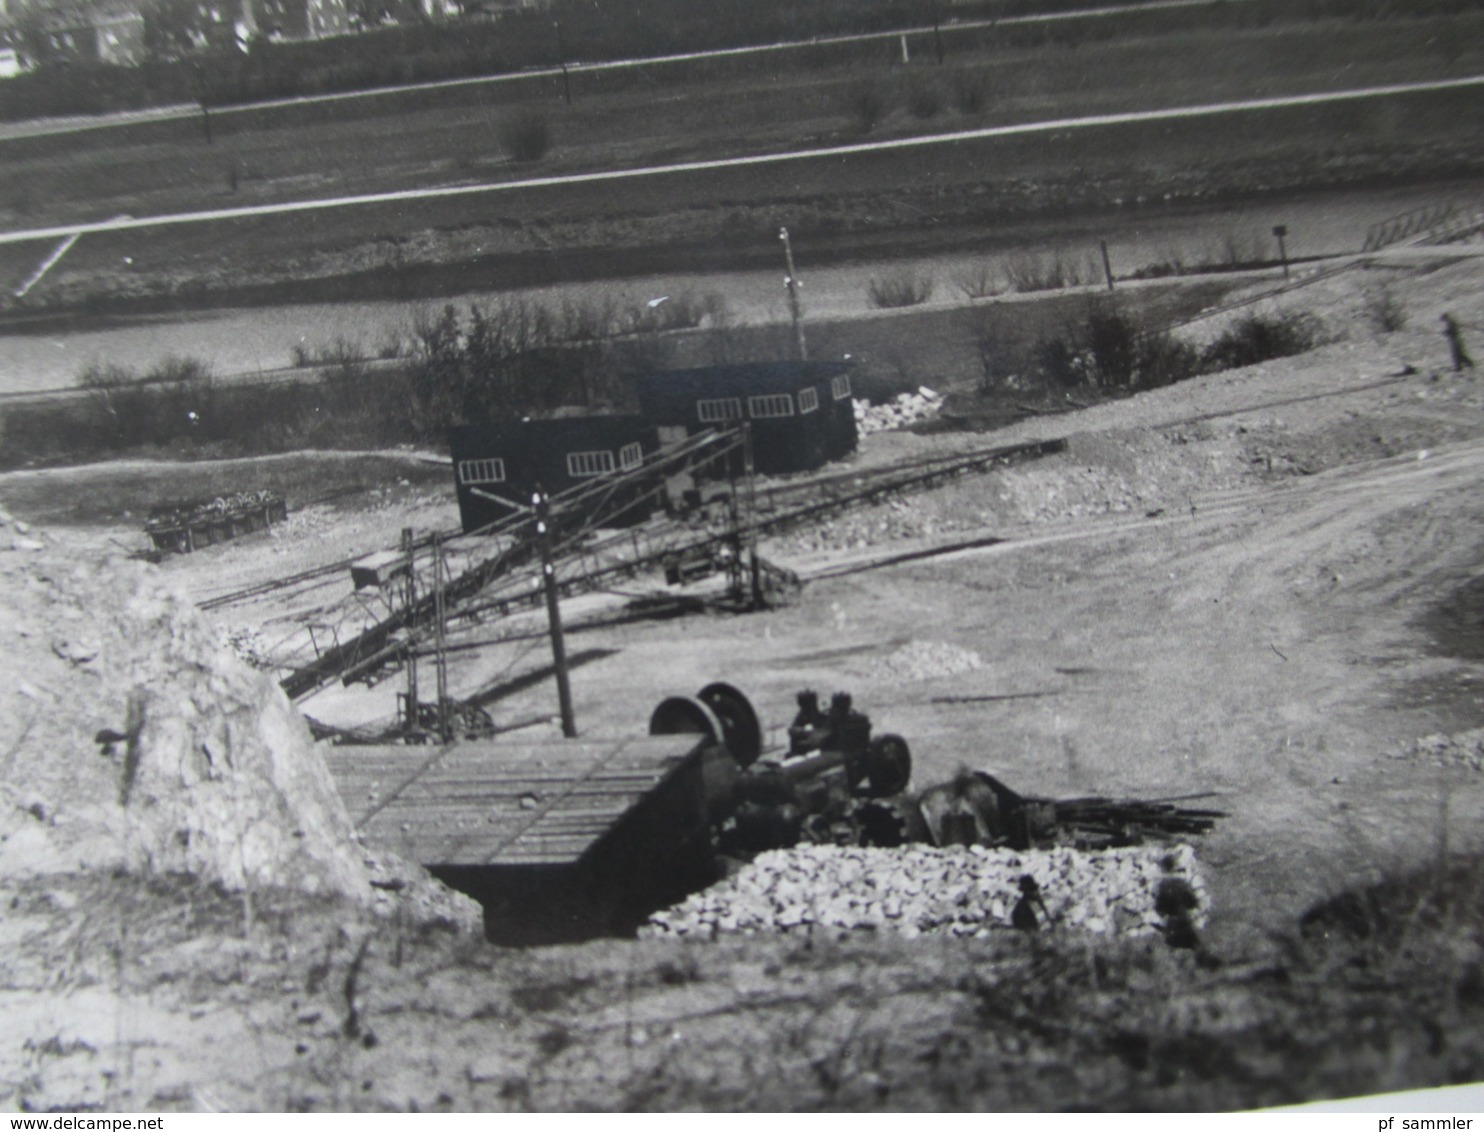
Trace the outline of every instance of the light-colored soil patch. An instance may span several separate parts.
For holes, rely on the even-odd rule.
[[[567,648],[592,655],[572,673],[579,731],[590,737],[639,735],[657,701],[722,678],[752,695],[775,742],[799,688],[852,691],[877,728],[907,737],[919,787],[980,767],[1027,795],[1168,798],[1211,792],[1230,815],[1196,845],[1210,916],[1199,955],[1133,942],[1100,951],[1077,932],[961,941],[758,936],[693,945],[647,940],[507,954],[345,908],[262,895],[251,905],[194,886],[69,868],[3,878],[8,1053],[0,1061],[5,1103],[31,1107],[453,1108],[698,1107],[1229,1107],[1479,1078],[1484,1059],[1477,883],[1442,866],[1484,847],[1484,778],[1456,761],[1393,757],[1479,728],[1482,661],[1429,626],[1480,573],[1484,383],[1448,371],[1438,314],[1484,326],[1484,269],[1472,262],[1406,276],[1407,329],[1375,335],[1339,289],[1323,313],[1336,341],[1302,357],[1222,374],[1003,431],[993,443],[1065,433],[1068,451],[910,499],[920,525],[880,526],[891,507],[839,519],[838,537],[791,536],[763,549],[805,575],[804,592],[784,609],[573,630]],[[0,550],[12,615],[3,620],[8,828],[70,853],[67,783],[105,794],[115,781],[90,733],[126,718],[127,702],[97,676],[122,646],[96,629],[93,561],[131,524],[34,528],[41,550]],[[403,525],[427,530],[451,521],[446,499],[405,491],[378,507],[305,509],[300,522],[149,570],[194,600],[394,542]],[[297,631],[349,591],[341,576],[323,591],[285,592],[211,614],[215,628]],[[540,635],[460,655],[449,674],[454,695],[472,696],[548,662]],[[318,695],[302,706],[374,720],[391,714],[399,680]],[[499,724],[552,712],[556,695],[541,681],[490,701]],[[919,641],[979,664],[936,663],[915,679],[882,679]],[[938,450],[963,438],[869,437],[861,461]],[[1455,896],[1439,906],[1405,902],[1424,867]],[[1003,540],[885,566],[886,558],[968,542],[976,534]],[[1305,910],[1348,890],[1343,900],[1298,923]],[[89,837],[105,867],[112,841]],[[496,635],[496,620],[460,633]]]

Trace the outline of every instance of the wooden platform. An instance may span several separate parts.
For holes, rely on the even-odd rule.
[[[326,760],[353,821],[370,846],[387,850],[428,867],[486,868],[574,866],[603,842],[622,835],[639,810],[658,807],[683,826],[668,832],[678,843],[705,814],[699,792],[702,736],[670,735],[613,741],[569,740],[461,742],[447,747],[409,746],[350,746],[326,748]]]

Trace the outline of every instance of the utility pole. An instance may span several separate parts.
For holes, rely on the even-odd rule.
[[[1286,249],[1285,239],[1288,233],[1287,225],[1277,225],[1271,230],[1278,241],[1281,261],[1285,280],[1290,279],[1290,271]]]
[[[757,549],[755,479],[754,453],[752,440],[751,423],[744,421],[742,426],[744,443],[744,463],[743,467],[747,497],[745,522],[752,605],[754,609],[762,608],[764,601],[761,577],[761,570]]]
[[[933,29],[933,39],[937,63],[941,66],[944,60],[944,55],[940,32],[940,25],[938,0],[931,0],[931,10]]]
[[[447,682],[447,662],[445,633],[444,550],[441,533],[435,532],[432,537],[434,582],[435,630],[435,656],[437,699],[437,715],[440,741],[446,745],[451,739],[451,726]]]
[[[553,24],[556,36],[558,55],[562,73],[564,100],[569,107],[572,103],[572,96],[566,50],[562,33],[560,19],[554,19]]]
[[[532,500],[537,519],[536,527],[542,568],[543,584],[547,608],[563,735],[568,738],[575,738],[576,734],[559,604],[559,596],[552,555],[548,496],[538,484]]]
[[[787,227],[781,227],[779,236],[784,248],[787,272],[785,282],[789,298],[790,311],[795,335],[797,361],[807,361],[807,348],[801,318],[801,308],[798,293],[799,284],[796,275],[789,233]]]
[[[1115,282],[1111,267],[1110,257],[1106,240],[1100,240],[1101,255],[1105,273],[1108,289],[1111,293],[1115,288]]]
[[[411,632],[411,615],[416,606],[416,587],[414,533],[411,527],[402,529],[401,548],[407,555],[406,596],[406,607],[408,614],[408,635],[406,653],[407,675],[407,699],[405,709],[405,726],[410,735],[419,729],[419,697],[417,659]]]

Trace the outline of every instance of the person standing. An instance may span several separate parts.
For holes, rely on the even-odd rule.
[[[1440,317],[1444,327],[1444,332],[1449,344],[1453,371],[1458,374],[1465,368],[1472,370],[1476,368],[1463,343],[1460,326],[1450,313],[1445,313]]]

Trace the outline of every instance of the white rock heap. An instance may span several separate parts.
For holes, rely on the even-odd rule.
[[[809,846],[764,853],[733,877],[653,916],[643,932],[651,936],[712,938],[723,933],[895,931],[910,936],[932,933],[980,937],[1012,927],[1012,916],[1022,894],[1021,877],[1034,878],[1042,900],[1034,908],[1039,928],[1121,936],[1151,935],[1168,928],[1172,903],[1196,930],[1205,925],[1208,902],[1193,850],[1187,845],[1080,851],[1068,848],[1022,852],[978,847],[940,849],[916,844],[898,850]]]
[[[916,393],[901,393],[891,401],[876,406],[865,400],[853,400],[853,407],[859,435],[863,436],[882,431],[904,427],[935,416],[943,405],[943,397],[933,390],[922,385]]]

